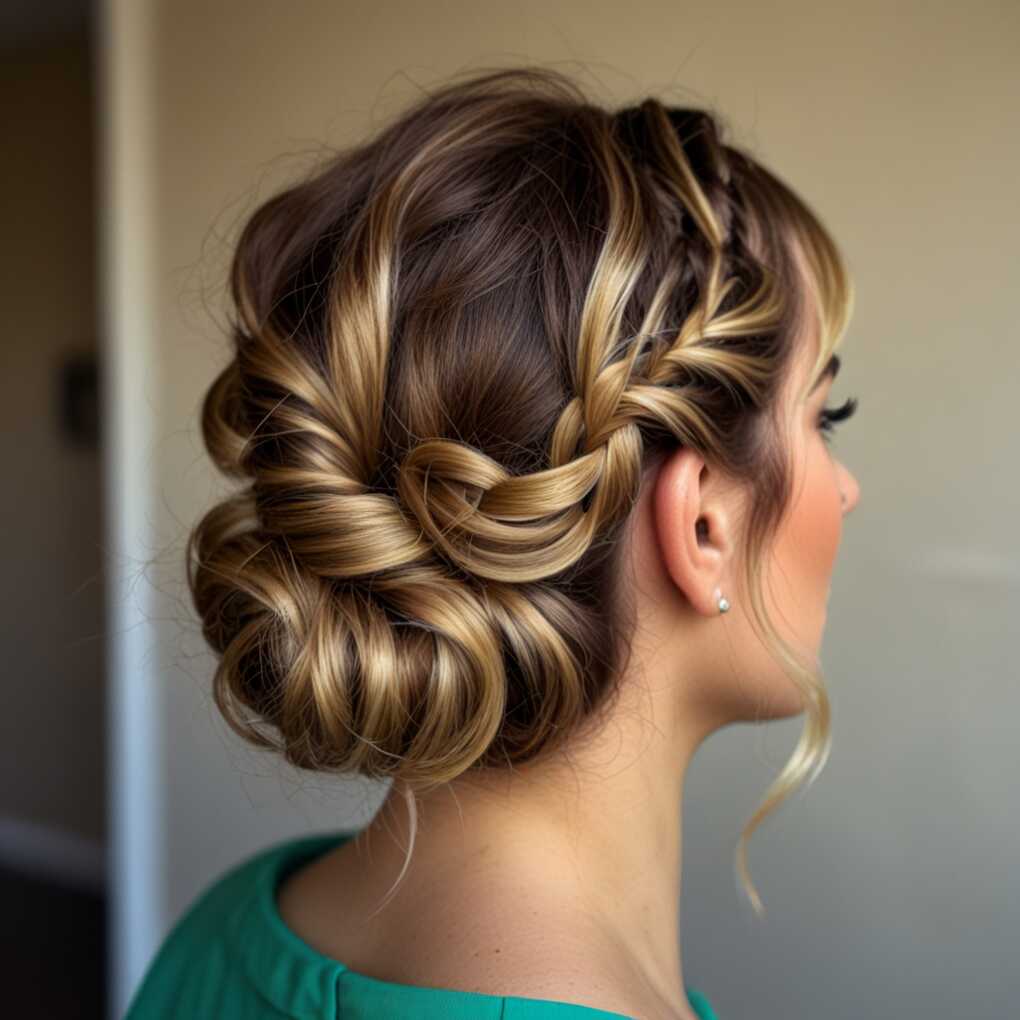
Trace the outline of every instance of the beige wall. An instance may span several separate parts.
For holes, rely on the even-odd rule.
[[[120,47],[151,46],[134,64],[152,98],[133,113],[151,137],[153,258],[152,353],[139,380],[154,412],[152,547],[164,550],[146,668],[132,679],[150,692],[163,750],[153,784],[166,834],[151,938],[156,939],[203,884],[247,851],[284,835],[345,824],[373,806],[323,778],[300,777],[241,747],[214,716],[207,689],[211,666],[189,620],[178,555],[186,529],[220,489],[196,435],[198,402],[227,351],[216,321],[229,245],[246,213],[323,145],[343,146],[455,69],[535,60],[576,69],[608,103],[652,93],[721,110],[738,142],[751,148],[814,204],[843,246],[858,284],[858,301],[832,403],[857,394],[861,409],[835,442],[861,483],[862,501],[846,525],[823,655],[834,702],[835,750],[817,785],[768,822],[751,843],[750,867],[771,915],[758,925],[734,885],[731,850],[740,828],[794,745],[800,723],[728,728],[706,744],[691,770],[685,814],[683,941],[686,977],[712,999],[722,1017],[1003,1016],[1016,1004],[1015,932],[1020,923],[1020,887],[1016,879],[1019,674],[1014,651],[1020,584],[1017,394],[1020,352],[1015,321],[1020,7],[1004,3],[602,3],[268,3],[147,0],[148,29],[113,0]]]
[[[3,337],[0,343],[0,376],[4,384],[0,413],[0,450],[6,479],[0,509],[4,562],[0,590],[3,636],[3,738],[0,742],[0,853],[9,864],[72,872],[65,877],[98,880],[105,829],[104,762],[104,618],[101,534],[101,486],[98,448],[73,446],[61,432],[59,374],[65,356],[90,353],[97,348],[92,73],[87,39],[83,31],[56,41],[36,41],[3,52],[0,61],[0,131],[4,141],[0,168],[0,215],[4,242],[0,252],[0,278],[3,282]]]

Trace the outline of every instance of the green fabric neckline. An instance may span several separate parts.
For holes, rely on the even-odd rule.
[[[475,1002],[486,1013],[513,1020],[515,1006],[527,1016],[527,1008],[543,1004],[559,1007],[565,1017],[570,1010],[577,1011],[577,1020],[634,1020],[622,1014],[568,1002],[520,996],[504,996],[383,981],[358,972],[314,949],[286,925],[276,905],[276,891],[287,876],[303,865],[354,838],[358,832],[346,830],[298,837],[273,847],[255,857],[257,892],[251,904],[251,912],[246,911],[237,917],[240,945],[245,946],[243,931],[254,923],[269,931],[271,938],[267,943],[246,942],[252,948],[245,962],[248,975],[280,1010],[297,1009],[302,1018],[320,1016],[334,990],[336,975],[342,974],[344,983],[359,986],[362,991],[392,1003],[405,1003],[421,1018],[443,1015],[443,1004],[463,1007],[466,1001]],[[707,998],[689,985],[685,988],[691,1006],[702,1020],[718,1020]],[[301,1003],[294,1003],[294,975],[303,971]],[[505,1013],[494,1011],[505,1003]]]

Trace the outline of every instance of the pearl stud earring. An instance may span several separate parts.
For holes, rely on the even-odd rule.
[[[730,608],[730,602],[721,594],[721,590],[717,588],[714,593],[715,597],[717,598],[718,608],[720,613],[726,613]]]

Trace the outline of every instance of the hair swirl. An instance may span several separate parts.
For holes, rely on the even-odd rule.
[[[231,271],[233,357],[211,385],[202,408],[203,441],[216,465],[243,486],[208,511],[188,537],[188,579],[205,637],[219,657],[214,683],[215,702],[235,731],[300,767],[398,779],[407,790],[424,791],[473,768],[502,767],[556,753],[611,706],[632,622],[614,594],[615,550],[647,467],[679,443],[693,446],[728,476],[755,481],[744,539],[754,622],[803,691],[807,718],[800,744],[741,837],[741,846],[763,817],[825,763],[829,748],[829,704],[822,679],[798,659],[769,622],[760,590],[762,555],[789,501],[790,469],[774,411],[802,316],[819,314],[822,364],[844,332],[852,301],[851,286],[835,246],[808,207],[749,155],[722,142],[718,119],[699,109],[670,109],[654,98],[615,113],[599,108],[557,71],[530,68],[477,73],[433,91],[368,142],[350,149],[260,206],[243,227]],[[807,294],[791,253],[797,242],[812,275]],[[740,855],[740,873],[757,910],[761,907]]]

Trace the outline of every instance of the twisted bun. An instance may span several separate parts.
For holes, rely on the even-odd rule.
[[[788,497],[789,469],[771,417],[806,301],[790,248],[795,239],[807,255],[825,323],[822,356],[837,342],[849,313],[849,285],[833,245],[806,206],[754,160],[722,142],[716,118],[701,110],[669,110],[653,98],[615,115],[597,107],[557,72],[531,69],[480,74],[436,90],[371,140],[261,205],[241,231],[231,272],[234,356],[211,385],[202,408],[203,439],[216,465],[244,486],[205,514],[188,539],[188,579],[206,639],[220,657],[214,681],[215,702],[236,732],[303,768],[396,778],[415,791],[439,785],[472,768],[500,767],[554,753],[598,719],[615,695],[632,622],[615,594],[616,549],[646,468],[678,442],[695,446],[726,473],[756,481],[746,548],[754,564]],[[827,702],[818,678],[800,673],[811,720],[807,755],[784,780],[790,786],[827,751]]]

